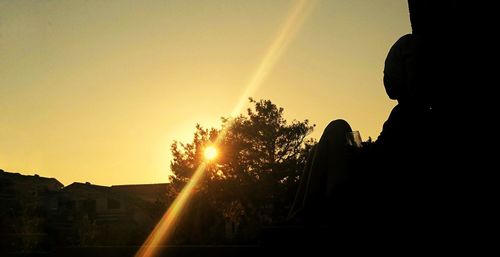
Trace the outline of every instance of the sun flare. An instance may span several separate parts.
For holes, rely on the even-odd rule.
[[[292,7],[275,39],[267,51],[247,85],[244,93],[234,109],[231,116],[236,117],[240,114],[243,109],[248,97],[253,95],[271,71],[294,37],[303,22],[311,12],[314,6],[314,0],[297,0]],[[193,190],[202,177],[207,166],[208,162],[216,158],[218,154],[217,148],[213,146],[207,146],[204,150],[204,157],[207,162],[202,162],[200,166],[196,169],[191,178],[178,195],[148,237],[135,256],[138,257],[154,257],[157,247],[162,243],[164,244],[172,234],[174,227],[186,204],[191,198]],[[231,121],[225,128],[221,130],[215,141],[215,145],[220,144],[231,126]]]
[[[218,154],[218,153],[217,149],[213,146],[209,146],[205,148],[204,152],[204,156],[206,160],[212,160],[216,158]]]

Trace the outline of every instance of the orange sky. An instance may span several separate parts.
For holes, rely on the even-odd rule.
[[[246,89],[272,45],[276,41],[296,1],[275,0],[251,1],[244,0],[110,1],[0,1],[0,125],[0,169],[57,178],[65,184],[76,181],[107,185],[118,184],[166,182],[169,174],[170,146],[173,140],[190,141],[196,122],[206,126],[218,126],[220,116],[229,116],[245,93]],[[385,94],[382,83],[382,70],[386,53],[396,39],[410,31],[406,1],[325,0],[317,2],[314,9],[304,19],[259,85],[249,96],[268,99],[284,108],[288,119],[309,119],[318,126],[312,137],[318,138],[328,122],[336,118],[346,118],[365,140],[368,136],[376,138],[394,103]]]

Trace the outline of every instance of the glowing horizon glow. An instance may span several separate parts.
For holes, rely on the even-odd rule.
[[[204,151],[204,155],[205,159],[209,161],[215,159],[217,157],[218,153],[217,148],[216,148],[213,146],[207,146]]]
[[[274,40],[245,88],[245,90],[231,114],[232,117],[239,115],[247,102],[247,98],[252,96],[272,70],[279,58],[285,51],[303,23],[314,7],[316,0],[297,0],[291,9],[286,19]],[[189,200],[195,187],[203,176],[205,169],[210,158],[207,158],[207,160],[201,163],[185,186],[160,220],[136,254],[135,257],[153,257],[155,253],[155,247],[168,240],[174,227],[186,204]],[[216,148],[221,142],[227,133],[228,129],[232,126],[233,122],[229,121],[224,128],[223,127],[212,146],[211,155],[216,152]]]

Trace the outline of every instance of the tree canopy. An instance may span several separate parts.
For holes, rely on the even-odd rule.
[[[193,141],[189,143],[174,142],[171,147],[173,158],[171,162],[171,169],[173,174],[170,178],[177,191],[181,190],[197,168],[204,160],[204,149],[214,144],[221,133],[225,133],[215,146],[219,152],[217,157],[209,162],[205,171],[204,177],[196,188],[196,199],[203,201],[202,208],[212,210],[225,220],[236,224],[253,223],[264,225],[279,221],[284,219],[293,200],[308,152],[315,141],[306,137],[312,132],[314,127],[308,120],[287,122],[284,116],[284,109],[275,105],[269,100],[262,100],[256,101],[250,98],[251,108],[247,109],[246,115],[241,115],[235,118],[221,118],[222,125],[220,129],[210,128],[204,128],[197,123],[195,130]]]

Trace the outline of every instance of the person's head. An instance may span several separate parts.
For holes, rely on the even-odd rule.
[[[394,45],[390,49],[385,61],[384,74],[384,78],[383,78],[385,89],[389,97],[400,102],[408,101],[413,98],[412,92],[415,86],[416,80],[416,58],[418,55],[420,41],[417,35],[407,34],[398,39]]]

